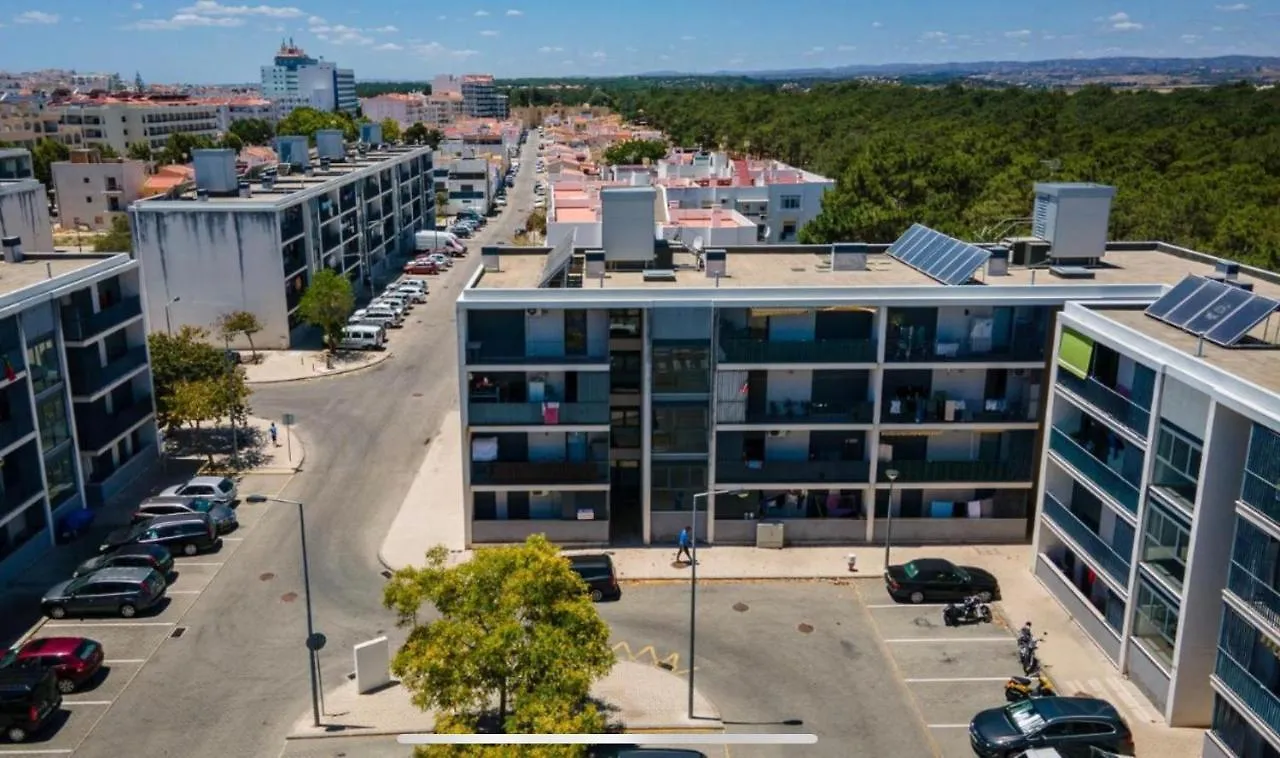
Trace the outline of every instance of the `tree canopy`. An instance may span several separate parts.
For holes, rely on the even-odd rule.
[[[604,153],[605,162],[616,165],[637,165],[643,163],[645,159],[655,162],[665,157],[668,151],[668,145],[662,140],[627,140],[610,146]]]
[[[162,165],[183,164],[192,163],[192,152],[197,149],[208,149],[216,146],[213,140],[205,136],[178,132],[169,135],[165,146],[156,160]]]
[[[355,297],[350,280],[336,271],[326,268],[315,275],[300,300],[298,313],[305,322],[321,329],[326,343],[332,349],[336,349],[343,329],[354,309]]]
[[[385,118],[380,123],[382,139],[387,142],[396,142],[400,141],[402,134],[401,128],[398,122],[394,119],[390,118]]]
[[[422,122],[417,122],[404,130],[402,137],[405,142],[409,144],[421,144],[430,146],[434,151],[443,139],[443,133],[437,129],[426,127]]]
[[[275,135],[275,130],[271,123],[265,120],[251,118],[234,121],[228,127],[229,133],[236,135],[244,144],[262,146],[269,145]]]
[[[125,253],[132,252],[132,241],[131,228],[128,216],[122,213],[112,217],[110,229],[104,234],[97,237],[94,242],[94,252],[103,253]]]
[[[160,423],[170,429],[186,425],[193,426],[225,416],[242,417],[248,413],[249,390],[243,369],[231,365],[223,350],[208,342],[209,334],[206,330],[184,325],[174,334],[154,332],[148,336],[153,381]]]
[[[307,136],[313,144],[316,130],[337,129],[343,131],[345,141],[355,141],[358,137],[358,128],[356,120],[347,113],[322,111],[308,107],[295,108],[275,126],[277,135]]]
[[[850,83],[819,85],[807,90],[768,87],[628,88],[612,92],[624,117],[643,117],[680,145],[727,149],[735,153],[775,158],[837,180],[836,189],[825,196],[821,215],[801,231],[802,242],[892,241],[916,221],[957,236],[975,238],[1004,219],[1029,216],[1035,181],[1093,181],[1117,187],[1110,228],[1112,239],[1161,240],[1272,269],[1280,269],[1280,91],[1243,84],[1170,92],[1122,92],[1094,85],[1076,92],[946,87],[924,88]]]
[[[51,138],[45,137],[36,142],[32,151],[33,176],[49,189],[53,189],[51,163],[69,160],[70,150],[66,145]]]

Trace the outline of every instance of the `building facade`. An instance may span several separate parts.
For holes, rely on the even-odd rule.
[[[125,155],[131,144],[144,143],[154,150],[163,150],[171,134],[181,133],[212,138],[219,134],[219,108],[217,103],[190,99],[185,96],[144,96],[133,97],[119,96],[77,99],[50,104],[49,109],[59,115],[59,130],[78,133],[84,146],[106,145],[120,155]]]
[[[434,228],[435,209],[430,148],[378,146],[366,152],[343,145],[341,133],[320,133],[318,155],[308,152],[305,137],[280,137],[276,142],[281,164],[278,174],[267,170],[251,183],[237,175],[231,150],[197,151],[195,187],[181,196],[144,200],[130,207],[136,257],[142,261],[151,319],[174,329],[186,324],[209,328],[227,311],[246,310],[255,313],[265,328],[254,339],[258,347],[287,348],[301,321],[296,309],[313,275],[326,268],[341,272],[362,287],[366,271],[384,271],[389,253],[412,249],[414,232]]]
[[[42,139],[51,139],[71,147],[77,146],[80,136],[78,132],[64,132],[59,129],[58,114],[46,109],[43,97],[31,95],[5,95],[0,95],[0,143],[30,150]]]
[[[447,194],[448,202],[446,207],[436,209],[440,214],[453,215],[464,209],[476,210],[484,215],[491,208],[499,169],[495,168],[489,157],[453,157],[439,151],[436,155],[435,186],[437,191]]]
[[[126,212],[129,205],[142,197],[147,176],[145,162],[123,158],[103,160],[95,149],[73,150],[69,161],[54,162],[51,167],[55,198],[59,221],[67,229],[84,227],[93,230],[108,230],[115,216]]]
[[[20,238],[30,249],[49,251],[54,249],[49,213],[48,195],[45,186],[35,179],[31,153],[24,149],[0,149],[0,236]]]
[[[505,119],[509,117],[508,97],[499,92],[496,86],[492,75],[484,74],[468,74],[461,77],[460,88],[466,115],[473,118],[484,118]]]
[[[354,115],[358,111],[359,103],[355,93],[355,73],[349,69],[339,69],[335,63],[313,58],[291,41],[281,45],[271,65],[261,67],[262,96],[276,104],[278,118],[282,118],[298,107],[308,107],[326,111],[340,110]]]
[[[364,117],[374,122],[381,122],[387,119],[393,120],[403,128],[407,128],[416,123],[425,123],[427,97],[419,93],[387,93],[382,95],[361,99],[360,104]]]
[[[14,577],[55,543],[57,524],[73,510],[103,504],[141,474],[156,458],[158,440],[138,263],[126,255],[21,254],[20,248],[5,244],[6,260],[0,264],[0,341],[4,370],[0,378],[0,563],[0,577]]]
[[[227,132],[232,124],[238,121],[251,120],[260,120],[275,124],[279,119],[278,109],[271,101],[264,98],[238,98],[219,102],[217,107],[218,127],[220,132]]]

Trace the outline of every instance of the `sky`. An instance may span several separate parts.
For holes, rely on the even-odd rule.
[[[491,73],[501,78],[525,76],[604,76],[666,70],[693,72],[770,70],[866,64],[1118,56],[1200,57],[1227,54],[1280,55],[1280,0],[1065,0],[1054,3],[1029,3],[1024,0],[901,0],[887,3],[864,0],[647,0],[642,3],[577,0],[504,0],[500,3],[387,0],[365,4],[342,0],[298,0],[241,4],[235,0],[115,0],[6,0],[0,4],[0,71],[58,68],[119,73],[128,80],[138,71],[148,83],[234,83],[259,81],[259,66],[268,63],[283,37],[290,37],[310,54],[354,69],[357,79],[425,80],[439,73]]]

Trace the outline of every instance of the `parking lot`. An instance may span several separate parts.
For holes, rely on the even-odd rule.
[[[19,745],[0,741],[0,756],[51,755],[69,755],[76,751],[89,737],[99,722],[108,717],[113,705],[143,668],[163,646],[186,635],[189,629],[182,623],[188,612],[208,587],[217,580],[223,566],[233,558],[243,541],[252,536],[255,525],[271,505],[242,503],[237,508],[239,528],[225,537],[218,551],[191,557],[175,556],[175,575],[166,592],[166,599],[158,608],[131,619],[112,617],[72,618],[40,621],[23,638],[65,636],[90,638],[101,643],[105,656],[103,670],[83,687],[63,699],[63,711],[48,727]],[[279,493],[291,477],[280,475],[248,475],[240,484],[241,492]]]

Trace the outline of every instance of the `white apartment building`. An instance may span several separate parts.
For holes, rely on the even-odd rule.
[[[79,149],[72,152],[69,160],[50,164],[59,223],[66,229],[84,227],[93,230],[109,229],[115,215],[126,212],[129,205],[141,198],[147,175],[145,162],[122,158],[104,160],[95,149]]]
[[[443,95],[454,94],[460,96],[462,95],[462,81],[461,77],[451,74],[439,74],[433,78],[431,85],[431,90],[433,95]]]
[[[54,247],[49,214],[49,206],[46,188],[34,176],[31,153],[24,148],[0,149],[0,236],[19,238],[28,249],[52,251]]]
[[[66,131],[59,128],[59,115],[47,109],[43,97],[0,93],[0,143],[31,150],[41,139],[52,139],[73,148],[78,144],[81,136],[78,131]]]
[[[304,50],[290,42],[281,45],[271,65],[261,67],[262,96],[276,105],[278,116],[282,118],[297,107],[308,107],[326,111],[339,110],[354,114],[360,106],[355,94],[354,73],[349,69],[340,69],[331,61],[318,60],[307,55]]]
[[[253,311],[265,328],[254,339],[258,347],[286,349],[303,325],[296,309],[314,274],[326,268],[342,273],[360,287],[367,281],[367,272],[384,272],[391,254],[413,248],[415,232],[436,226],[430,149],[377,144],[366,152],[344,144],[341,132],[320,131],[314,152],[308,149],[306,137],[277,137],[278,170],[263,169],[254,180],[238,175],[232,150],[200,150],[195,155],[195,187],[179,196],[143,200],[130,206],[135,255],[142,264],[150,317],[159,325],[211,327],[224,313],[235,310]]]
[[[433,92],[427,99],[424,109],[422,122],[427,126],[440,129],[455,123],[465,116],[463,99],[460,92],[437,93]]]
[[[382,95],[361,99],[360,104],[363,115],[371,121],[378,122],[388,119],[395,121],[403,128],[407,128],[416,123],[426,123],[427,107],[427,96],[420,93],[387,93]]]
[[[442,214],[453,215],[464,209],[472,209],[484,214],[492,207],[493,197],[501,172],[500,164],[496,164],[490,157],[469,152],[465,153],[468,157],[457,157],[449,152],[436,152],[434,176],[434,190],[447,193],[448,203],[446,207],[436,211]]]
[[[154,150],[163,149],[171,134],[180,133],[213,138],[219,134],[219,107],[215,102],[194,100],[182,95],[144,95],[140,96],[112,96],[95,99],[76,99],[50,104],[49,110],[59,115],[59,130],[73,131],[81,134],[81,143],[86,146],[105,145],[124,156],[130,144],[146,143]]]
[[[279,110],[271,101],[264,98],[240,98],[217,102],[217,127],[220,132],[226,133],[234,122],[246,120],[260,120],[275,124],[279,119]]]

